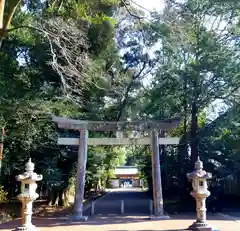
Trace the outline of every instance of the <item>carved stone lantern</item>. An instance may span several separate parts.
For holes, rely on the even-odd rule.
[[[26,172],[17,176],[16,179],[17,181],[21,181],[21,192],[17,197],[22,203],[22,211],[21,216],[22,214],[22,219],[21,226],[16,228],[15,230],[17,231],[22,230],[32,231],[39,230],[32,223],[32,211],[33,201],[35,201],[38,197],[39,196],[36,192],[37,187],[37,183],[35,182],[42,180],[43,177],[34,172],[34,163],[31,162],[31,158],[30,158],[26,165],[25,164],[26,168],[25,167]]]
[[[196,199],[196,203],[197,219],[188,229],[190,230],[201,231],[211,231],[214,229],[207,223],[206,216],[206,210],[207,212],[206,205],[206,198],[210,196],[210,192],[208,191],[207,180],[212,178],[212,174],[207,172],[203,170],[203,163],[200,159],[199,156],[195,164],[195,169],[192,173],[188,173],[187,176],[188,179],[192,180],[192,184],[193,190],[190,194]]]

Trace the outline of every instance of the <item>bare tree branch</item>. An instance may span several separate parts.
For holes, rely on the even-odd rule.
[[[91,61],[88,55],[87,51],[89,46],[85,28],[81,24],[81,29],[72,20],[66,21],[59,18],[55,18],[54,20],[50,20],[42,22],[39,26],[43,36],[48,41],[50,49],[50,53],[52,58],[49,63],[52,67],[57,73],[60,77],[62,85],[63,92],[66,98],[72,100],[76,102],[81,102],[82,94],[82,90],[84,85],[89,79],[89,70],[91,65]]]

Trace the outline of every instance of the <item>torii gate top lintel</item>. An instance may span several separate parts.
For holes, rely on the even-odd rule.
[[[142,131],[153,130],[153,129],[161,131],[170,131],[180,124],[182,118],[178,117],[170,119],[162,120],[157,120],[135,121],[97,121],[77,120],[64,117],[59,117],[55,116],[51,119],[57,123],[59,128],[69,129],[74,130],[86,129],[92,131],[112,131],[125,130]]]

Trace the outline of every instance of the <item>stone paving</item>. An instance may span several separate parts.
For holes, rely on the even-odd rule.
[[[194,215],[172,215],[170,220],[160,221],[150,221],[148,216],[144,214],[148,212],[148,200],[144,193],[139,191],[126,193],[123,189],[121,192],[114,191],[96,202],[96,212],[100,214],[93,217],[89,215],[89,220],[86,222],[71,223],[66,217],[62,218],[49,218],[45,217],[33,219],[33,223],[43,231],[63,231],[71,229],[72,231],[76,230],[87,231],[155,231],[177,231],[185,229],[194,222]],[[211,225],[223,231],[240,231],[240,223],[230,217],[226,217],[219,214],[214,216],[208,216],[208,220]],[[13,230],[15,228],[20,224],[20,220],[19,219],[0,225],[0,230],[7,231]],[[135,210],[129,207],[128,211],[129,215],[120,216],[120,206],[118,201],[125,198],[125,204],[132,207],[135,207]],[[84,212],[88,215],[90,207]],[[139,201],[140,205],[137,205],[137,200]],[[116,215],[110,215],[111,213]]]
[[[122,188],[124,189],[116,189],[111,190],[111,192],[104,196],[102,199],[100,198],[95,205],[95,214],[97,215],[101,215],[105,216],[110,215],[120,215],[121,211],[121,203],[122,199],[124,202],[124,214],[127,215],[149,215],[149,199],[146,192],[139,188],[130,188],[126,189]],[[88,209],[84,211],[84,215],[90,216],[91,212],[91,208],[88,208]]]

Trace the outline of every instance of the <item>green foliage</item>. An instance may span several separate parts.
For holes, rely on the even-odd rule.
[[[101,110],[97,110],[97,106],[104,105],[103,99],[107,81],[108,75],[105,69],[105,56],[98,60],[95,57],[93,65],[103,76],[99,76],[95,71],[91,70],[89,79],[85,79],[88,88],[83,89],[85,99],[87,104],[79,106],[70,101],[60,97],[62,92],[60,78],[51,68],[48,64],[52,57],[48,42],[43,41],[35,31],[24,27],[12,32],[8,40],[5,40],[0,54],[0,66],[5,68],[0,69],[0,88],[5,90],[0,92],[0,120],[2,125],[5,125],[6,136],[4,142],[3,166],[2,171],[1,181],[10,189],[15,187],[15,176],[24,171],[24,166],[30,155],[36,164],[36,171],[44,176],[42,183],[42,188],[46,187],[50,190],[60,190],[71,186],[76,172],[75,166],[77,159],[77,153],[67,147],[61,149],[57,145],[57,140],[58,132],[56,127],[51,121],[51,115],[55,115],[90,119],[103,117]],[[91,49],[93,54],[98,55],[104,51],[110,46],[114,47],[114,21],[112,17],[112,11],[117,3],[116,1],[107,1],[92,1],[88,3],[79,1],[79,6],[83,6],[82,15],[77,15],[75,1],[64,1],[63,6],[59,9],[58,1],[49,1],[50,5],[43,7],[37,3],[28,5],[28,11],[21,11],[19,8],[12,24],[13,27],[20,27],[26,25],[35,25],[39,18],[39,13],[43,16],[42,20],[56,17],[56,13],[65,20],[72,18],[77,19],[81,28],[83,18],[90,21],[89,36],[88,40],[92,42]],[[87,180],[92,184],[96,182],[99,177],[103,179],[107,168],[114,168],[109,166],[108,162],[117,164],[114,154],[110,154],[101,148],[98,160],[94,155],[98,150],[93,149],[89,154],[89,159],[91,164],[88,168]],[[90,37],[91,33],[95,36],[95,40]],[[7,182],[11,179],[10,186]],[[9,196],[15,196],[12,192]],[[97,87],[94,81],[98,82]],[[89,52],[89,56],[93,55]]]
[[[113,43],[114,31],[114,26],[109,20],[105,20],[101,22],[96,22],[92,24],[89,30],[88,34],[89,40],[91,44],[91,50],[93,53],[94,54],[98,54],[107,49],[110,44]]]
[[[4,187],[0,185],[0,204],[5,203],[9,202],[8,201],[8,200],[7,196],[8,194],[4,189]]]

